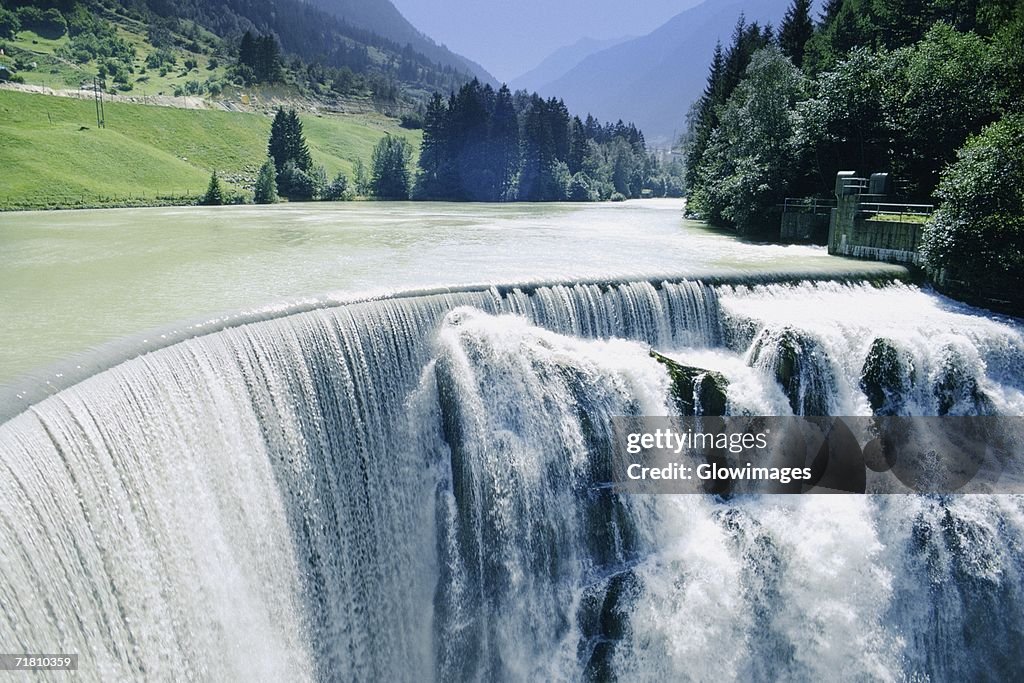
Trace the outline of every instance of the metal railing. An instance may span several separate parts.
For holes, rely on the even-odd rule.
[[[817,215],[830,213],[833,208],[836,208],[838,202],[834,199],[825,199],[813,197],[807,197],[805,198],[786,198],[782,205],[783,213],[800,213]]]
[[[935,206],[924,204],[888,203],[874,202],[859,202],[857,206],[858,214],[869,217],[882,215],[898,217],[899,222],[921,222],[920,218],[926,218],[932,214]],[[914,217],[909,221],[904,221],[904,217]]]
[[[858,191],[854,194],[862,193],[869,188],[869,179],[858,177],[846,177],[841,179],[841,185],[843,189],[854,189]]]

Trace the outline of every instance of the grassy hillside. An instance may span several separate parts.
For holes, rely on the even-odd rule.
[[[97,128],[94,101],[0,90],[0,209],[147,204],[180,200],[203,193],[211,171],[216,169],[234,191],[248,193],[266,153],[271,118],[257,114],[182,109],[109,102],[105,104],[106,128]],[[386,132],[406,136],[418,150],[421,132],[400,129],[394,120],[375,115],[341,116],[315,116],[301,115],[314,162],[324,166],[330,178],[339,170],[351,175],[356,158],[368,164],[373,146]]]

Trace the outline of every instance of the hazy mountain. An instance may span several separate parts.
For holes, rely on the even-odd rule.
[[[736,19],[744,11],[748,22],[771,22],[776,28],[792,0],[706,0],[701,4],[682,12],[651,33],[590,55],[565,74],[538,89],[541,94],[562,97],[571,111],[589,112],[601,119],[633,121],[643,131],[649,143],[668,145],[682,129],[689,106],[700,94],[704,86],[715,43],[719,38],[727,48]]]
[[[546,57],[542,62],[532,69],[510,81],[509,86],[514,90],[523,89],[534,91],[563,76],[589,56],[603,50],[633,39],[633,36],[609,39],[596,39],[585,37],[570,45],[561,47]]]
[[[496,84],[495,78],[476,62],[450,51],[447,47],[440,45],[413,26],[389,0],[309,0],[310,3],[354,26],[366,29],[403,46],[409,44],[417,52],[443,65],[450,66],[460,71],[468,72],[485,82]]]

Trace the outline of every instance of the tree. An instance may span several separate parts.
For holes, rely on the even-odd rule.
[[[33,31],[45,38],[55,39],[64,35],[67,31],[67,22],[61,13],[55,8],[43,9],[38,6],[23,6],[17,10],[17,18],[20,22],[22,28]]]
[[[821,12],[819,16],[819,26],[827,25],[830,22],[837,16],[843,4],[844,0],[825,0],[822,6]]]
[[[247,31],[240,40],[237,65],[238,71],[246,82],[263,83],[273,83],[283,80],[283,73],[281,65],[280,50],[276,38],[272,35],[254,37],[251,32]]]
[[[701,97],[691,108],[688,118],[687,132],[683,147],[687,162],[685,179],[688,187],[694,186],[697,174],[712,134],[718,124],[718,107],[726,101],[723,97],[725,60],[721,42],[716,44],[704,91]]]
[[[919,43],[893,52],[894,68],[885,82],[887,112],[897,130],[893,171],[912,181],[918,198],[926,199],[937,185],[942,168],[955,160],[957,151],[972,134],[998,119],[998,87],[1000,67],[997,54],[986,41],[973,33],[960,33],[944,22],[937,22]]]
[[[490,144],[490,156],[496,179],[496,194],[492,199],[500,201],[515,199],[520,160],[520,139],[518,119],[510,90],[504,84],[496,95],[493,115],[491,119],[489,136]]]
[[[925,228],[921,253],[929,273],[941,283],[967,288],[1001,300],[1012,299],[1019,305],[1024,302],[1019,285],[1024,281],[1024,114],[1009,114],[968,141],[959,152],[957,161],[944,170],[937,194],[942,203]]]
[[[807,43],[813,35],[814,27],[810,14],[810,0],[793,0],[792,4],[787,11],[780,26],[778,41],[782,52],[798,67],[802,66],[805,49]]]
[[[372,172],[371,187],[374,196],[386,199],[408,199],[410,192],[410,180],[409,165],[411,158],[411,148],[405,138],[388,134],[378,142],[373,151],[371,159]]]
[[[722,123],[712,136],[706,159],[691,197],[692,206],[710,221],[730,224],[745,232],[761,227],[776,205],[780,203],[802,164],[799,141],[795,134],[797,127],[796,103],[804,96],[805,84],[802,75],[777,47],[771,46],[755,53],[743,80],[730,98],[722,114]]]
[[[293,198],[293,190],[298,193],[295,198],[310,199],[315,193],[312,158],[305,140],[301,122],[294,109],[287,112],[279,108],[272,123],[268,146],[268,153],[274,164],[277,173],[278,191],[289,198]],[[303,175],[298,177],[292,170],[285,178],[285,170],[289,162]],[[314,192],[307,194],[307,180],[314,183]]]
[[[273,160],[276,172],[280,174],[289,158],[288,128],[289,124],[288,117],[283,108],[279,108],[276,113],[271,126],[271,130],[268,145],[268,155]]]
[[[224,195],[216,171],[213,170],[207,190],[202,199],[202,204],[212,206],[224,204]]]
[[[312,160],[304,134],[302,124],[296,112],[293,108],[287,115],[288,122],[287,127],[288,134],[287,139],[288,158],[294,160],[298,168],[306,172],[312,171]]]
[[[258,204],[271,204],[278,202],[278,197],[276,177],[276,173],[273,160],[268,158],[261,167],[257,179],[254,189],[254,201]]]
[[[885,54],[877,54],[865,48],[855,48],[833,69],[818,76],[814,96],[799,105],[799,134],[810,153],[811,171],[816,174],[817,188],[805,188],[810,193],[831,193],[836,173],[841,170],[858,170],[862,173],[890,170],[892,165],[891,148],[894,135],[884,100],[885,83],[892,77],[892,60]]]
[[[369,174],[362,159],[357,158],[354,163],[354,190],[356,195],[361,196],[368,196],[371,188]]]
[[[282,171],[278,176],[278,188],[280,192],[291,200],[300,201],[307,201],[313,199],[317,192],[317,186],[314,177],[298,166],[294,160],[290,159],[286,162]]]
[[[16,13],[12,11],[0,7],[0,38],[14,38],[17,33],[21,30],[21,23]]]
[[[449,174],[450,163],[448,157],[448,133],[449,127],[447,106],[440,94],[435,93],[424,112],[423,135],[418,162],[419,169],[416,180],[416,197],[420,199],[437,199],[449,197],[452,192],[449,186],[450,181]]]

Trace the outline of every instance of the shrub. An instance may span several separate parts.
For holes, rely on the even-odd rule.
[[[352,191],[349,186],[348,178],[343,173],[339,172],[335,177],[323,190],[322,199],[330,201],[351,200],[352,196]]]

